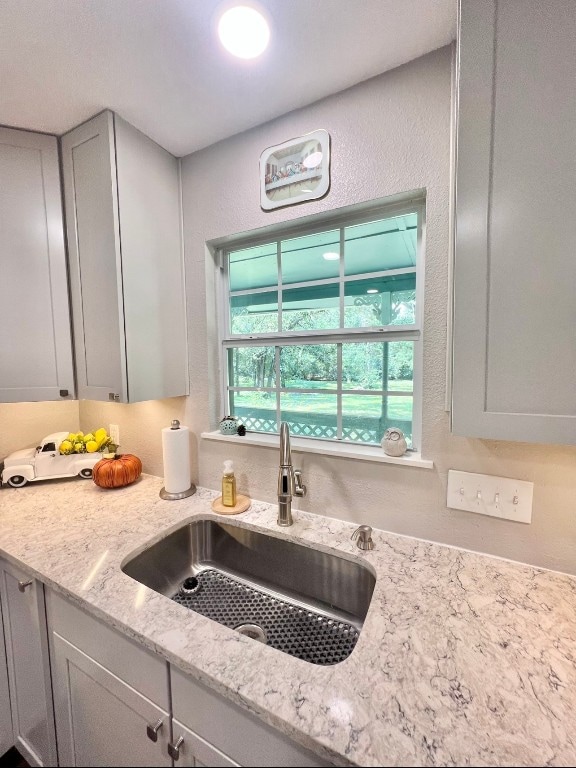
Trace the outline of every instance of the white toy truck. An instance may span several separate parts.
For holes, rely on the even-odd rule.
[[[68,455],[64,455],[59,452],[61,442],[68,437],[69,432],[58,432],[45,437],[37,448],[22,449],[11,454],[0,465],[0,480],[2,484],[7,484],[15,488],[21,487],[32,481],[78,476],[88,479],[92,477],[93,466],[102,458],[102,452],[86,453],[72,453]]]

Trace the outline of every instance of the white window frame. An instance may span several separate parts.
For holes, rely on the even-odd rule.
[[[320,340],[324,343],[413,341],[412,452],[421,452],[422,434],[422,395],[424,292],[426,211],[424,195],[418,195],[399,202],[378,201],[374,204],[348,207],[337,211],[281,224],[275,227],[225,239],[215,244],[216,265],[221,414],[228,414],[228,349],[240,346],[285,346],[293,344],[312,343]],[[345,227],[417,212],[417,255],[415,269],[406,268],[355,275],[344,275],[344,258],[340,259],[340,277],[300,283],[290,283],[289,288],[336,283],[343,285],[349,281],[385,275],[416,273],[416,300],[415,323],[408,326],[388,325],[379,327],[297,332],[278,332],[253,335],[230,333],[229,296],[274,291],[282,287],[279,261],[279,283],[274,287],[230,292],[227,253],[277,241],[280,261],[280,241],[340,228],[341,252],[343,254],[343,235]],[[317,444],[322,442],[350,446],[367,446],[367,444],[348,440],[298,436],[299,440]],[[351,392],[339,387],[332,391],[337,397],[337,420],[340,429],[342,418],[341,396]],[[276,386],[276,415],[280,424],[280,393],[283,389]],[[381,395],[382,391],[366,391],[366,395]],[[280,328],[282,307],[280,303],[278,308]],[[237,387],[243,391],[261,388]],[[345,297],[340,290],[341,309]],[[305,393],[309,390],[298,388],[298,392]],[[255,435],[272,433],[249,432]],[[398,395],[393,390],[389,395]]]

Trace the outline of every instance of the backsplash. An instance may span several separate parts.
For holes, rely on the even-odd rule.
[[[10,453],[23,448],[37,445],[42,438],[51,433],[59,431],[76,431],[80,428],[79,419],[79,402],[70,400],[59,402],[13,403],[0,404],[0,460]]]
[[[96,424],[107,428],[111,424],[117,424],[120,430],[119,453],[134,453],[142,460],[144,472],[163,477],[162,446],[161,433],[162,427],[168,427],[173,419],[177,419],[183,424],[188,425],[186,418],[186,402],[188,398],[179,397],[162,400],[128,404],[124,404],[90,401],[80,401],[80,429],[85,430]],[[193,481],[197,483],[198,449],[198,442],[193,434],[191,449],[191,459],[193,470]]]

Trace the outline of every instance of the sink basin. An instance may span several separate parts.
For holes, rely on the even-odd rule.
[[[349,656],[356,643],[369,607],[375,584],[375,576],[367,566],[340,556],[320,551],[262,533],[211,520],[196,520],[177,529],[136,555],[128,557],[122,566],[123,572],[137,581],[186,607],[280,650],[312,663],[327,665],[340,662]]]

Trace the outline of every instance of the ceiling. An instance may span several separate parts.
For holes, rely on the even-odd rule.
[[[449,43],[456,35],[456,0],[258,0],[271,22],[271,44],[258,60],[242,61],[224,51],[215,36],[216,12],[234,3],[218,0],[0,0],[0,124],[61,134],[108,106],[179,157],[348,87]],[[248,0],[238,0],[238,4],[255,4]]]

